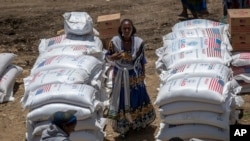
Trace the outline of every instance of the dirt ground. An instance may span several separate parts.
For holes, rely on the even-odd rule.
[[[23,110],[20,103],[20,100],[24,92],[23,78],[29,75],[29,72],[38,56],[38,46],[41,38],[50,38],[56,36],[57,31],[63,29],[63,19],[62,15],[66,12],[77,11],[89,12],[95,23],[98,15],[117,13],[121,13],[122,18],[129,18],[133,20],[138,31],[138,35],[144,39],[147,46],[146,53],[148,61],[146,68],[146,76],[147,88],[153,102],[157,95],[157,89],[159,85],[159,78],[155,71],[155,62],[157,58],[154,50],[162,46],[162,36],[170,32],[173,25],[180,21],[177,15],[181,12],[181,7],[180,0],[0,0],[0,52],[11,52],[17,54],[18,56],[13,63],[24,68],[24,72],[16,80],[14,97],[16,101],[0,104],[0,141],[24,141],[26,132],[25,121],[27,111]],[[130,133],[126,140],[135,141],[153,141],[158,129],[160,121],[159,114],[157,114],[157,119],[147,129]],[[219,21],[222,17],[222,5],[221,0],[209,0],[208,7],[210,14],[206,17],[202,17],[209,19]],[[248,95],[244,95],[245,104],[243,105],[244,111],[244,115],[239,123],[248,124],[250,123],[249,103],[250,99]],[[104,141],[117,141],[121,140],[115,132],[108,126],[106,130],[107,135]]]

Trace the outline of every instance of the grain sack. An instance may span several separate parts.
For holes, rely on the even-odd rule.
[[[225,43],[219,38],[213,38],[199,37],[195,37],[193,38],[183,38],[171,40],[165,40],[163,44],[163,47],[156,49],[156,54],[160,53],[169,54],[177,53],[183,51],[191,50],[199,48],[220,48],[230,50],[228,51],[232,50],[232,48],[230,44],[229,45]],[[157,51],[159,50],[164,50],[162,51]],[[159,54],[158,56],[160,56]]]
[[[229,65],[232,58],[231,57],[230,53],[226,50],[215,48],[207,48],[205,49],[197,49],[186,51],[181,52],[179,53],[167,55],[163,55],[162,57],[159,57],[155,64],[156,64],[156,69],[159,70],[166,70],[171,69],[178,66],[186,64],[197,63],[216,63],[223,64],[228,66]]]
[[[205,28],[203,29],[186,29],[175,31],[168,33],[162,37],[163,41],[166,42],[169,40],[171,40],[183,38],[195,38],[199,37],[214,38],[219,38],[226,43],[229,43],[226,41],[229,41],[228,37],[225,33],[224,35],[223,29],[213,28]]]
[[[224,103],[227,97],[231,95],[229,92],[231,88],[230,81],[226,83],[221,80],[217,78],[209,77],[192,77],[190,78],[176,79],[168,81],[167,83],[160,88],[159,92],[155,101],[155,105],[161,106],[168,103],[179,101],[195,101],[208,103],[215,104],[220,104]]]
[[[164,43],[165,42],[168,40],[172,40],[180,38],[193,38],[197,37],[214,38],[218,38],[222,40],[226,45],[230,45],[230,42],[228,37],[223,28],[209,28],[199,29],[195,28],[197,29],[185,29],[171,32],[167,34],[162,37]]]
[[[12,62],[17,56],[16,54],[10,53],[0,53],[0,76],[5,70]]]
[[[81,37],[70,35],[65,36],[67,37],[61,36],[58,37],[65,37],[57,44],[53,44],[51,43],[53,39],[54,38],[46,39],[42,39],[40,44],[39,47],[39,51],[40,55],[39,58],[46,58],[57,55],[81,55],[85,54],[89,55],[93,55],[97,57],[101,56],[102,52],[102,48],[103,48],[101,40],[100,41],[99,37],[93,36],[86,36]]]
[[[238,81],[241,81],[239,80],[246,82],[246,83],[250,83],[250,73],[245,73],[247,74],[239,74],[234,76],[234,79]]]
[[[193,77],[203,77],[201,76],[208,77],[215,77],[219,79],[221,79],[225,82],[229,81],[233,76],[233,71],[228,67],[222,64],[214,63],[193,63],[189,64],[181,65],[180,66],[172,68],[171,69],[162,71],[160,75],[160,79],[162,84],[165,84],[167,81],[175,79]]]
[[[229,112],[225,112],[222,114],[212,112],[202,111],[189,111],[191,112],[186,112],[173,114],[165,116],[162,117],[165,124],[172,124],[176,125],[187,124],[200,124],[214,126],[218,128],[223,128],[221,129],[229,130],[229,123],[230,125],[229,118]]]
[[[62,34],[64,35],[61,35],[53,37],[46,39],[41,39],[38,47],[39,51],[40,54],[44,52],[47,48],[53,45],[57,45],[60,44],[66,39],[67,35],[66,34]]]
[[[14,101],[13,93],[14,87],[16,80],[17,77],[22,73],[23,69],[21,67],[14,65],[10,64],[4,71],[0,76],[0,103],[8,101]]]
[[[32,110],[27,114],[26,119],[30,121],[35,122],[47,120],[49,120],[50,116],[57,111],[64,111],[73,110],[77,111],[75,115],[77,116],[78,120],[83,120],[88,118],[92,116],[94,111],[93,110],[92,108],[82,107],[69,104],[63,103],[52,103],[44,105]]]
[[[245,66],[250,65],[250,52],[239,52],[241,53],[237,52],[239,53],[234,53],[232,56],[232,60],[231,65],[234,66],[238,66],[236,67],[241,66]]]
[[[63,14],[64,20],[64,30],[66,34],[86,35],[87,34],[93,33],[93,23],[92,19],[88,13],[86,12],[67,12]]]
[[[23,108],[31,110],[47,104],[56,103],[60,103],[71,104],[77,106],[85,107],[89,108],[94,109],[94,104],[95,96],[97,92],[97,90],[92,87],[88,85],[82,84],[49,84],[38,88],[30,92],[28,96],[27,101],[22,101],[22,104]]]
[[[98,48],[103,48],[102,42],[101,42],[100,38],[96,36],[90,35],[79,36],[70,34],[62,34],[64,35],[56,36],[54,37],[41,39],[38,47],[39,51],[40,54],[44,53],[46,50],[62,46],[62,45],[67,46],[83,45],[92,46],[96,46],[97,50],[96,50],[97,52]],[[88,49],[91,50],[93,49]]]
[[[85,70],[68,68],[57,68],[59,69],[54,69],[41,71],[33,74],[23,79],[24,83],[26,93],[27,92],[31,90],[33,90],[43,85],[55,83],[59,83],[76,84],[86,84],[91,85],[94,87],[100,86],[100,81],[101,77],[101,73],[95,75],[98,75],[96,76],[92,76],[92,75],[87,73]]]
[[[227,31],[229,27],[229,24],[226,24],[219,22],[206,19],[191,19],[193,20],[188,20],[176,23],[172,28],[172,31],[175,31],[187,29],[204,28],[219,28],[223,27],[226,28]]]
[[[81,69],[86,71],[89,75],[94,75],[99,73],[101,72],[104,66],[103,65],[104,63],[94,57],[89,55],[79,56],[60,55],[58,56],[54,56],[47,59],[33,66],[33,67],[31,70],[31,74],[34,74],[41,71],[54,69],[63,68]]]
[[[167,115],[176,114],[184,112],[199,111],[205,111],[219,113],[223,113],[230,110],[229,105],[230,107],[230,102],[228,99],[227,101],[221,104],[214,104],[201,102],[185,101],[179,101],[166,104],[159,107],[159,111],[162,116]]]
[[[161,123],[160,126],[160,128],[156,136],[156,139],[164,141],[170,140],[168,139],[175,137],[179,137],[185,140],[189,140],[191,138],[199,138],[209,140],[214,140],[229,141],[229,130],[223,130],[219,128],[213,126],[197,124],[191,125],[193,124],[189,124],[177,126],[170,126],[166,124]]]

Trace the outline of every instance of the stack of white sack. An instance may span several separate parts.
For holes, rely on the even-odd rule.
[[[159,110],[161,119],[160,128],[155,138],[159,141],[166,141],[173,137],[179,137],[185,140],[189,140],[192,138],[198,138],[204,140],[215,140],[224,141],[229,140],[229,126],[237,121],[237,113],[236,108],[240,107],[244,102],[242,98],[236,94],[240,93],[241,88],[233,78],[233,73],[229,66],[232,59],[230,52],[232,50],[231,45],[228,39],[227,32],[228,25],[224,25],[220,23],[202,19],[196,19],[177,23],[173,28],[173,32],[164,36],[163,39],[163,47],[156,50],[156,53],[159,58],[156,62],[156,68],[161,81],[158,94],[154,104],[159,106]]]
[[[17,55],[12,53],[0,53],[0,103],[8,102],[16,100],[15,99],[13,95],[14,91],[14,87],[16,80],[17,77],[22,73],[23,69],[22,67],[18,66],[13,64],[14,59],[18,56]]]
[[[234,79],[238,82],[241,87],[242,85],[241,93],[249,93],[250,91],[250,52],[235,52],[232,54],[232,58],[231,67],[233,71],[233,75]]]
[[[32,68],[29,76],[24,79],[25,93],[21,100],[23,108],[28,110],[26,121],[27,128],[26,137],[27,141],[39,141],[43,130],[49,126],[51,115],[57,111],[75,110],[77,118],[77,125],[75,130],[70,137],[72,141],[102,141],[105,135],[104,128],[106,121],[102,114],[103,112],[103,106],[106,99],[103,95],[102,86],[103,76],[102,76],[105,63],[103,59],[104,55],[101,40],[94,34],[92,18],[85,12],[70,12],[64,14],[65,23],[65,35],[63,35],[47,39],[42,39],[39,46],[39,56]]]

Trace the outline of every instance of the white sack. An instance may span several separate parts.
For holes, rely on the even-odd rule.
[[[223,113],[230,110],[229,107],[229,103],[228,101],[222,104],[213,104],[201,102],[185,101],[176,101],[178,102],[174,102],[163,105],[160,108],[159,106],[159,111],[161,115],[167,115],[180,113],[184,112],[197,111],[205,111],[219,113]]]
[[[217,63],[227,65],[229,65],[232,58],[228,51],[226,50],[215,48],[208,48],[204,49],[197,49],[186,51],[181,52],[179,53],[167,55],[163,55],[162,57],[159,57],[155,64],[156,64],[156,68],[158,71],[161,70],[167,70],[181,65],[195,63]]]
[[[238,66],[236,67],[241,66],[245,66],[250,65],[250,52],[238,52],[240,53],[236,53],[232,55],[232,60],[231,65],[234,66]]]
[[[88,118],[92,116],[93,112],[93,110],[91,108],[83,107],[76,106],[64,103],[50,103],[52,104],[48,104],[44,105],[32,110],[27,114],[26,119],[30,121],[36,122],[41,121],[48,120],[52,114],[58,111],[64,111],[73,110],[77,111],[75,115],[77,116],[78,120],[83,120]]]
[[[230,125],[229,118],[229,112],[225,112],[222,114],[212,112],[202,111],[189,111],[191,112],[186,112],[173,114],[171,115],[163,116],[163,122],[166,124],[178,125],[183,124],[201,124],[213,126],[227,130],[229,130],[229,123]]]
[[[159,106],[169,103],[179,101],[195,101],[208,103],[215,104],[220,104],[224,103],[227,97],[231,95],[228,91],[233,88],[231,88],[230,81],[226,83],[219,79],[211,77],[190,77],[192,78],[177,79],[169,81],[164,85],[160,88],[159,92],[155,101],[155,104]]]
[[[44,52],[45,53],[40,54],[39,58],[37,59],[45,59],[53,56],[62,55],[70,55],[74,56],[87,55],[91,55],[101,59],[103,56],[102,50],[101,48],[97,46],[85,45],[74,45],[60,44],[54,47],[51,47]]]
[[[58,69],[54,69],[41,71],[31,75],[23,79],[26,93],[27,91],[33,90],[41,86],[54,83],[58,83],[77,84],[87,84],[93,86],[93,87],[101,85],[100,82],[101,73],[97,74],[96,76],[92,76],[85,71],[86,70],[67,68],[60,68]]]
[[[233,78],[238,81],[243,81],[247,83],[250,83],[250,65],[246,66],[241,66],[237,67],[233,66],[231,67],[233,72]]]
[[[228,28],[228,26],[230,25],[219,22],[206,19],[190,19],[192,20],[188,20],[176,23],[172,28],[173,31],[176,31],[184,29],[188,29],[203,28],[219,28],[223,27]]]
[[[33,67],[31,70],[31,74],[33,74],[41,71],[54,69],[63,68],[81,69],[86,71],[89,75],[94,75],[100,73],[100,71],[102,71],[104,63],[94,57],[89,55],[79,56],[60,55],[58,56],[54,56],[47,59],[33,66]]]
[[[169,126],[165,124],[161,124],[160,127],[160,128],[155,138],[164,141],[166,141],[174,137],[179,137],[185,140],[189,140],[191,138],[204,138],[210,140],[214,140],[229,141],[229,130],[223,130],[219,128],[213,126],[196,124],[192,125],[189,124],[185,125],[176,126],[170,127]]]
[[[223,42],[221,38],[216,38],[198,37],[194,37],[192,38],[179,38],[171,40],[164,40],[163,43],[163,47],[156,50],[156,55],[157,53],[158,55],[158,51],[157,50],[164,50],[164,54],[165,53],[169,54],[176,53],[183,51],[190,50],[198,48],[221,48],[229,50],[229,51],[232,50],[231,44]],[[163,51],[159,51],[161,52]]]
[[[101,40],[100,41],[99,37],[91,36],[84,38],[83,37],[81,38],[68,35],[61,43],[52,45],[49,46],[49,43],[43,43],[45,44],[40,43],[39,48],[40,54],[38,58],[39,59],[45,59],[53,56],[60,55],[73,55],[77,56],[82,55],[91,55],[101,59],[102,57],[103,59],[103,50],[102,52],[103,46]],[[52,42],[50,41],[45,41],[51,39],[45,39],[40,42]]]
[[[161,72],[160,77],[161,83],[164,84],[168,81],[170,80],[182,78],[197,77],[215,77],[219,79],[221,79],[225,82],[229,81],[233,76],[233,71],[228,67],[222,64],[214,63],[193,63],[189,64],[185,64],[177,67],[172,68],[167,71],[165,70]]]
[[[12,62],[17,56],[16,54],[10,53],[0,53],[0,76],[5,70]]]
[[[93,109],[95,104],[94,102],[97,91],[96,89],[88,85],[82,84],[49,84],[38,88],[33,91],[29,93],[27,101],[22,101],[22,104],[23,108],[28,109],[34,109],[47,104],[54,103],[62,103],[91,108]]]
[[[0,74],[0,103],[8,101],[14,101],[15,98],[13,96],[14,84],[15,86],[16,78],[22,73],[23,69],[23,68],[20,67],[15,65],[9,65],[2,74],[1,76]]]
[[[88,48],[89,51],[87,52],[91,53],[95,53],[92,51],[98,51],[103,48],[102,42],[99,37],[92,35],[88,35],[80,36],[69,34],[64,34],[62,35],[56,36],[54,37],[41,39],[40,42],[38,49],[40,54],[44,53],[46,50],[62,46],[67,46],[84,45],[91,46],[95,46],[97,47],[93,50],[92,48]]]
[[[93,23],[92,19],[88,13],[84,12],[67,12],[63,14],[64,20],[64,29],[65,33],[70,34],[82,35],[89,34],[93,32]]]

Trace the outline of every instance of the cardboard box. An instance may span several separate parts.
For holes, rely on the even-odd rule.
[[[246,33],[250,34],[250,25],[246,26],[248,25],[243,25],[239,26],[229,26],[229,30],[231,34],[242,33]]]
[[[233,51],[238,51],[242,52],[246,51],[250,51],[250,43],[233,43],[231,44],[233,48]]]
[[[230,25],[233,26],[248,25],[250,25],[250,9],[228,9],[228,18],[229,18],[228,20]]]
[[[104,29],[98,30],[99,34],[99,37],[102,39],[111,38],[116,35],[118,35],[118,28],[107,28],[109,29]]]
[[[228,17],[229,31],[232,33],[230,34],[237,33],[246,32],[250,33],[250,9],[228,9]]]
[[[97,17],[97,28],[98,30],[105,29],[114,28],[118,28],[120,24],[120,13],[115,13],[117,14],[102,15]]]
[[[250,44],[250,34],[248,33],[239,33],[235,34],[231,34],[231,42],[234,43],[241,43]]]

